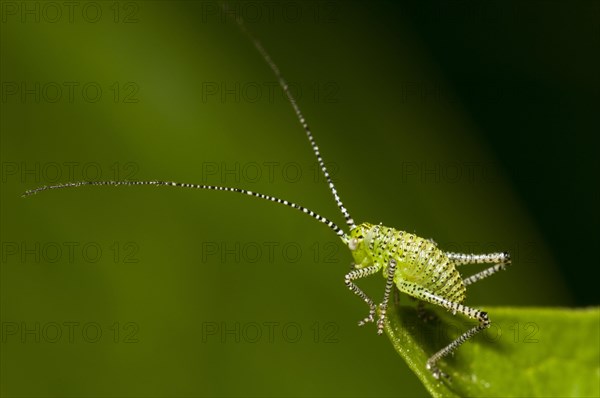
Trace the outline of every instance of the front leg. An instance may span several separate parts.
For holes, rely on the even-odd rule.
[[[387,309],[389,298],[390,293],[394,285],[393,279],[395,274],[396,266],[396,262],[394,259],[390,259],[387,270],[388,272],[383,300],[380,306],[380,313],[377,324],[377,332],[380,336],[383,333],[386,316]]]
[[[381,265],[377,264],[371,266],[363,268],[353,270],[345,275],[345,284],[350,290],[361,298],[370,306],[369,315],[364,319],[359,322],[359,326],[362,326],[368,322],[374,322],[374,317],[376,310],[376,306],[371,298],[370,298],[355,284],[351,281],[369,276],[376,273],[381,269]]]

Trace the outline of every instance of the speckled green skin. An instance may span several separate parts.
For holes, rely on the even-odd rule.
[[[367,223],[362,223],[350,231],[350,238],[354,240],[355,249],[351,251],[355,261],[355,268],[359,269],[374,265],[380,266],[386,278],[388,265],[391,259],[396,260],[397,264],[393,280],[398,289],[412,296],[419,297],[418,286],[433,294],[444,298],[454,303],[462,303],[465,298],[466,289],[462,279],[454,264],[443,251],[439,249],[434,242],[409,233],[380,225],[374,225]]]

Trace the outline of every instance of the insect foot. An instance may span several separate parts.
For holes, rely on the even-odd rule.
[[[362,320],[358,322],[358,323],[359,326],[363,326],[368,323],[370,322],[374,322],[374,318],[375,310],[373,307],[370,311],[368,316]]]
[[[443,372],[430,360],[428,360],[426,366],[426,367],[432,374],[434,378],[438,380],[442,377],[448,380],[451,378],[447,375],[447,374]]]

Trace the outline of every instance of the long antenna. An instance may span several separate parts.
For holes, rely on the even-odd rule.
[[[270,56],[264,48],[259,40],[247,29],[241,16],[234,13],[233,17],[240,29],[252,42],[258,51],[274,73],[294,110],[299,121],[305,131],[309,141],[316,156],[320,167],[327,181],[338,207],[342,213],[350,229],[355,228],[355,223],[347,210],[344,206],[339,196],[323,160],[318,147],[309,128],[308,124],[294,98],[290,91],[287,83],[276,64],[272,60]],[[226,14],[231,14],[227,5],[221,2],[221,6]]]
[[[307,208],[288,201],[284,200],[268,195],[243,189],[231,187],[215,186],[163,181],[81,181],[40,187],[38,188],[26,191],[22,196],[25,197],[33,195],[43,191],[57,189],[75,188],[87,185],[94,186],[104,186],[108,185],[115,186],[125,186],[148,185],[163,186],[183,188],[234,192],[247,195],[282,204],[298,210],[325,224],[344,240],[346,236],[343,230],[327,218],[323,217]]]

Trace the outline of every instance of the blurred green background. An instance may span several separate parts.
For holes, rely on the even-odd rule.
[[[315,171],[315,160],[303,132],[267,66],[248,41],[211,1],[78,2],[73,10],[61,3],[3,1],[1,31],[1,322],[1,396],[415,396],[427,394],[384,337],[377,337],[374,327],[355,326],[368,310],[342,283],[352,257],[328,228],[283,206],[227,193],[151,188],[85,188],[20,198],[22,191],[53,182],[88,179],[156,179],[239,186],[300,203],[339,223],[344,223],[323,180]],[[294,89],[344,201],[356,221],[378,222],[435,239],[440,246],[458,251],[510,251],[514,260],[510,270],[469,289],[468,302],[475,305],[578,306],[598,304],[596,280],[587,274],[593,268],[598,226],[598,156],[594,139],[598,132],[600,9],[597,2],[399,2],[299,1],[279,2],[230,3],[266,47]],[[382,292],[382,279],[374,278],[360,285],[377,298]]]

